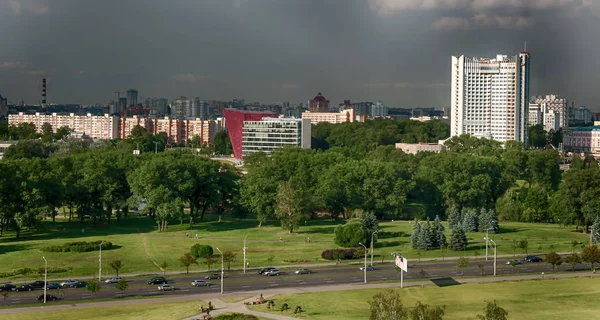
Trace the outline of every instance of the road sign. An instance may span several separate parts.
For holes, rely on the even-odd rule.
[[[407,272],[408,266],[408,260],[405,258],[399,255],[396,255],[395,265],[399,268],[405,272]]]

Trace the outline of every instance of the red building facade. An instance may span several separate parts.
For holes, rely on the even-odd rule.
[[[276,117],[275,113],[271,112],[265,112],[230,109],[225,109],[223,110],[225,121],[235,158],[242,159],[242,143],[243,121],[259,121],[263,119],[263,117]]]
[[[314,112],[329,112],[329,103],[330,101],[328,100],[319,92],[317,96],[311,100],[309,100],[309,111]]]

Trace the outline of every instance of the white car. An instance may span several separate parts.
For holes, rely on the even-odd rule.
[[[276,276],[280,275],[281,272],[277,269],[274,269],[267,271],[263,274],[266,276]]]
[[[203,286],[210,286],[211,284],[210,282],[202,280],[193,280],[191,284],[196,287]]]
[[[177,289],[175,287],[168,284],[164,284],[158,287],[159,292],[160,291],[169,291]]]
[[[123,279],[120,277],[113,277],[104,281],[106,282],[104,283],[117,283],[121,280]]]
[[[79,282],[78,280],[74,280],[70,279],[65,281],[60,284],[63,287],[71,287]]]

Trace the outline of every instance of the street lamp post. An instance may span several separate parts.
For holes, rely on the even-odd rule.
[[[366,285],[367,281],[367,247],[363,244],[359,242],[359,244],[363,247],[365,251],[364,266],[364,282]]]
[[[100,244],[99,249],[99,270],[98,281],[101,281],[102,259],[102,254],[101,256],[102,250],[102,244],[106,241],[102,241]]]
[[[43,302],[45,305],[46,301],[47,285],[47,261],[45,257],[46,256],[41,257],[43,258],[45,262],[45,266],[44,283],[44,293]]]
[[[496,276],[497,260],[497,244],[491,238],[487,237],[485,237],[486,242],[487,241],[489,241],[493,244],[494,254],[494,276]]]
[[[246,240],[248,236],[247,234],[244,239],[243,256],[243,272],[246,273],[246,264],[247,266],[246,251],[247,247],[246,246]]]
[[[374,239],[374,235],[378,233],[378,231],[375,231],[372,233],[370,247],[370,251],[371,265],[373,265],[373,259],[374,243],[373,245]]]
[[[155,153],[157,153],[158,142],[154,141],[153,143],[155,144]]]
[[[224,290],[224,257],[222,252],[217,246],[216,250],[217,249],[221,255],[221,290],[221,294],[223,294]]]
[[[486,230],[486,238],[485,236],[486,244],[486,261],[488,261],[488,246],[489,246],[488,242],[489,234],[489,230],[493,228],[489,228],[487,229]]]

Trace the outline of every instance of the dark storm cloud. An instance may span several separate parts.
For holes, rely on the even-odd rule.
[[[248,101],[274,102],[279,101],[304,102],[320,91],[335,103],[343,99],[364,100],[382,100],[392,106],[449,106],[450,55],[492,56],[498,53],[515,54],[521,50],[526,39],[533,56],[532,94],[556,93],[594,108],[600,105],[600,99],[594,94],[599,72],[595,59],[600,53],[598,46],[600,24],[597,1],[591,0],[275,0],[118,0],[86,1],[0,0],[0,93],[14,101],[21,97],[34,104],[39,98],[39,78],[49,77],[49,101],[95,103],[115,98],[114,91],[138,88],[142,96],[162,96],[173,98],[183,95],[214,99],[244,98]]]

